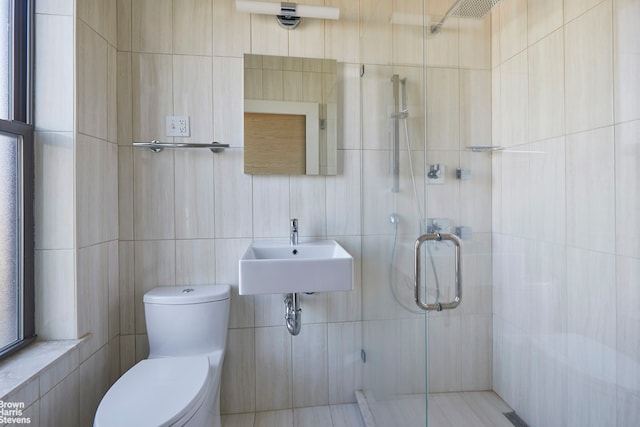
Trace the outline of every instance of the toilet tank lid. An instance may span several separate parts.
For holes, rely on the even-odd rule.
[[[143,299],[144,303],[174,305],[190,304],[199,303],[210,302],[228,299],[230,294],[230,285],[201,285],[199,286],[170,286],[156,287],[145,294]]]

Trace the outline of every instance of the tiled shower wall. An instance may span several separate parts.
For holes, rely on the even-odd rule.
[[[640,105],[639,100],[640,46],[636,25],[640,20],[640,2],[633,0],[552,0],[538,1],[506,0],[492,13],[492,69],[494,142],[508,149],[493,155],[494,305],[494,388],[531,426],[637,425],[640,421],[640,326],[637,308],[640,300],[640,138]]]

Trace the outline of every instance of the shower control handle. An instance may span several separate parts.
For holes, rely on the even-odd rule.
[[[419,237],[415,243],[415,258],[414,281],[414,290],[415,302],[418,307],[425,311],[439,311],[453,309],[460,304],[462,296],[462,278],[461,255],[461,241],[455,234],[445,233],[427,233]],[[452,302],[440,303],[425,303],[422,298],[421,273],[420,261],[421,259],[421,247],[424,242],[433,241],[442,241],[445,240],[452,241],[455,246],[455,296]]]

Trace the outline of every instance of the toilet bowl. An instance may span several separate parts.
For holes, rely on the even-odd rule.
[[[159,287],[149,291],[144,297],[145,314],[150,350],[149,358],[141,361],[135,365],[116,381],[103,398],[97,410],[94,422],[95,427],[156,426],[220,426],[219,395],[221,372],[224,355],[229,313],[229,295],[230,289],[228,285],[207,285],[203,286]]]

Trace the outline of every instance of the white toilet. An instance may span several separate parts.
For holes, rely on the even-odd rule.
[[[205,286],[157,287],[144,295],[145,316],[150,350],[149,358],[138,363],[129,370],[109,389],[98,407],[94,421],[94,427],[154,426],[191,426],[195,427],[220,426],[219,396],[220,380],[228,327],[230,289],[228,285],[207,285]]]

